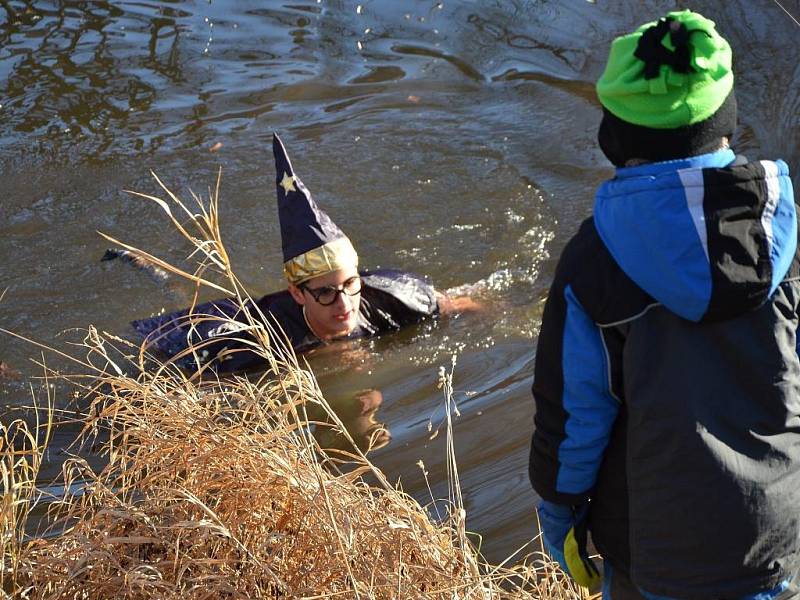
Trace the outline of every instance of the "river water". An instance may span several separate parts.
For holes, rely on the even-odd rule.
[[[389,476],[424,503],[431,499],[418,461],[422,460],[436,498],[445,494],[444,405],[437,372],[457,355],[454,436],[470,530],[482,535],[482,549],[492,561],[504,558],[535,535],[534,497],[527,480],[527,455],[532,425],[532,362],[542,306],[560,249],[591,210],[593,189],[613,172],[594,143],[600,113],[593,89],[613,37],[668,10],[690,6],[714,19],[734,48],[741,127],[734,147],[753,158],[783,157],[796,172],[800,166],[800,29],[774,0],[711,2],[544,0],[300,0],[59,2],[4,0],[0,3],[0,294],[0,326],[65,350],[90,323],[105,331],[126,333],[130,319],[181,307],[185,301],[127,264],[99,261],[108,245],[96,232],[102,231],[179,264],[188,251],[155,206],[123,191],[158,192],[151,170],[183,197],[190,189],[205,195],[222,168],[221,205],[222,233],[238,274],[255,296],[282,286],[271,142],[272,131],[281,133],[297,171],[317,200],[354,241],[365,267],[396,267],[427,275],[438,288],[471,293],[487,306],[485,313],[449,319],[350,347],[345,361],[326,353],[309,358],[329,399],[347,413],[359,389],[379,390],[383,401],[373,418],[391,430],[392,442],[372,455]],[[5,411],[30,402],[30,378],[39,374],[36,348],[3,335],[0,339],[0,359],[11,372],[0,381],[0,401]],[[800,16],[800,0],[785,0],[782,7]],[[49,357],[51,367],[70,369],[60,358]]]

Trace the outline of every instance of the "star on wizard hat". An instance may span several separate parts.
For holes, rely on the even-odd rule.
[[[284,273],[290,283],[298,285],[313,278],[346,268],[358,266],[358,256],[350,240],[325,212],[320,209],[303,183],[295,174],[283,144],[277,134],[273,134],[273,151],[275,160],[278,210],[281,231],[284,266]]]

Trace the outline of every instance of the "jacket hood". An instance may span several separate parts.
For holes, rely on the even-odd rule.
[[[787,165],[781,160],[748,162],[727,149],[690,158],[616,169],[616,177],[602,184],[597,193],[594,212],[595,225],[602,240],[622,270],[647,293],[674,313],[691,321],[714,320],[729,318],[758,307],[773,293],[788,271],[797,250],[797,220],[792,186]]]

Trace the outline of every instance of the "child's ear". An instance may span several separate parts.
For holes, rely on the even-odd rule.
[[[301,306],[305,304],[305,300],[303,292],[299,287],[291,283],[289,283],[287,287],[289,292],[294,300]]]

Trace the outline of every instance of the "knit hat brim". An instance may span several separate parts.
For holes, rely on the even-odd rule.
[[[630,159],[642,159],[648,162],[657,162],[699,155],[715,150],[720,140],[724,137],[731,138],[736,128],[737,118],[737,102],[732,90],[717,111],[705,120],[686,126],[669,129],[656,129],[633,124],[621,119],[604,107],[603,116],[598,133],[598,142],[605,156],[616,166],[621,168]]]

